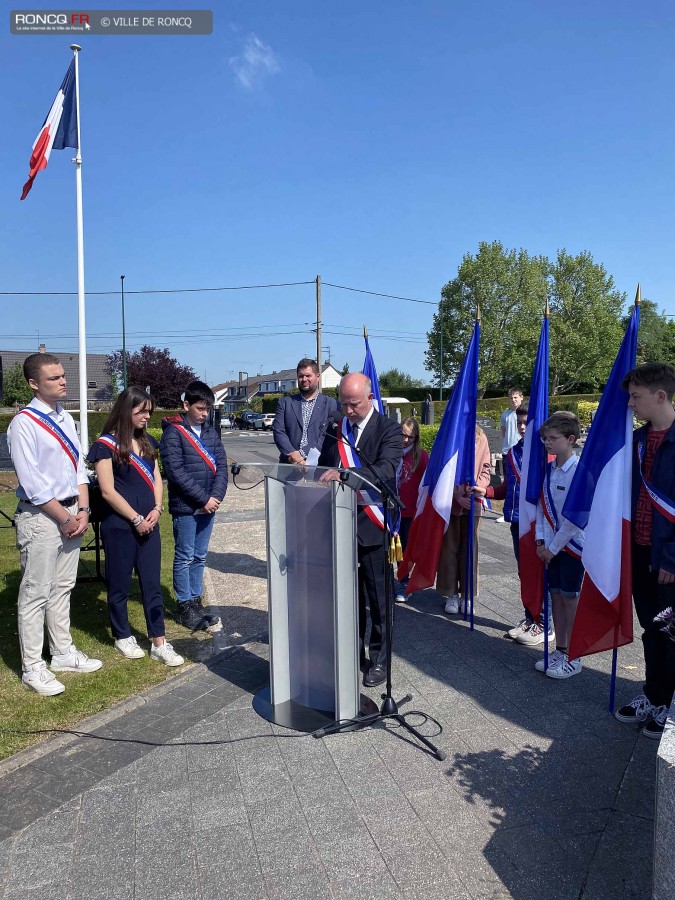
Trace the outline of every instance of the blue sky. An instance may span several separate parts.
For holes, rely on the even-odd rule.
[[[85,36],[80,57],[86,290],[117,292],[125,274],[128,346],[163,345],[213,384],[247,372],[281,370],[316,350],[314,285],[251,291],[134,295],[134,290],[212,287],[309,281],[319,274],[327,282],[432,301],[482,239],[553,256],[558,248],[592,252],[631,300],[639,280],[645,296],[675,315],[673,125],[675,14],[670,3],[586,2],[401,2],[281,3],[247,1],[214,7],[214,35],[197,37]],[[69,36],[11,36],[5,19],[0,68],[6,86],[4,139],[0,145],[0,258],[4,291],[76,291],[75,190],[71,151],[55,151],[26,201],[19,203],[32,143],[71,59]],[[424,378],[423,353],[434,307],[323,287],[324,344],[337,367],[361,368],[364,352],[360,329],[367,324],[378,369],[395,366]],[[77,348],[77,298],[1,296],[3,348],[34,349],[39,338],[55,351]],[[87,301],[88,350],[102,352],[121,346],[120,296],[90,296]],[[149,2],[134,8],[167,9]]]

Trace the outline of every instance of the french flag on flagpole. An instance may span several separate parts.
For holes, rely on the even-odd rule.
[[[364,335],[366,354],[363,366],[362,373],[370,379],[373,396],[372,403],[375,410],[384,416],[384,408],[381,397],[377,373],[373,357],[370,349],[366,327],[364,325]]]
[[[75,61],[72,60],[50,110],[34,142],[29,163],[29,177],[25,185],[20,199],[24,200],[30,191],[38,172],[46,168],[52,149],[63,149],[67,147],[78,149],[76,90]]]
[[[442,419],[419,491],[415,516],[411,526],[404,558],[399,567],[397,576],[400,581],[410,574],[406,594],[433,586],[435,582],[442,541],[449,523],[455,484],[474,483],[475,436],[477,397],[477,378],[480,338],[480,324],[477,320],[464,361]]]
[[[536,554],[536,509],[546,474],[547,456],[544,445],[539,436],[539,429],[548,416],[549,352],[549,319],[548,308],[542,325],[533,374],[521,468],[521,487],[519,495],[519,542],[521,599],[537,623],[541,613],[545,589],[545,566]]]
[[[570,642],[569,655],[571,659],[625,645],[633,640],[632,582],[631,571],[631,494],[633,435],[633,413],[627,408],[628,394],[622,387],[622,379],[635,366],[640,309],[637,298],[632,315],[591,427],[563,508],[563,516],[585,531],[585,540],[582,559],[586,572]]]

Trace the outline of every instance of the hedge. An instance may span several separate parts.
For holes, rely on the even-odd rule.
[[[92,440],[100,434],[108,414],[107,412],[89,412],[88,417],[88,426],[90,439]],[[156,409],[148,422],[148,428],[159,428],[161,436],[161,422],[164,417],[178,414],[183,410],[160,410]],[[3,413],[0,417],[0,433],[6,433],[8,427],[14,416]],[[79,421],[79,412],[73,413],[73,417]]]

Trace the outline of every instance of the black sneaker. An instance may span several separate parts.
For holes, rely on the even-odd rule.
[[[204,627],[210,632],[214,632],[222,630],[222,625],[221,618],[205,609],[202,604],[202,598],[197,596],[192,602],[195,608],[201,616],[204,622],[206,623]]]
[[[622,722],[629,723],[640,724],[646,721],[655,713],[656,709],[644,694],[641,694],[632,701],[615,712],[615,718]]]
[[[643,729],[643,736],[659,740],[663,733],[668,715],[669,711],[669,707],[662,705],[655,708],[652,715],[653,716]]]
[[[205,628],[207,624],[202,613],[196,605],[196,600],[185,601],[178,604],[178,613],[176,617],[178,623],[187,628],[193,631]]]

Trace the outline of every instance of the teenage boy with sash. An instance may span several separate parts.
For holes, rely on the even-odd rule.
[[[172,516],[175,545],[173,572],[173,586],[179,610],[178,622],[191,630],[206,629],[212,632],[222,630],[221,618],[205,611],[202,604],[204,567],[216,512],[226,493],[228,477],[226,452],[216,430],[206,422],[215,399],[211,389],[203,382],[196,381],[189,384],[183,396],[183,415],[165,418],[162,423],[163,433],[160,445],[160,452],[169,489],[169,510]]]
[[[36,353],[27,357],[23,367],[24,377],[35,394],[31,404],[16,415],[9,427],[7,435],[10,453],[19,483],[17,494],[19,502],[15,517],[17,546],[23,574],[18,596],[18,630],[23,672],[21,681],[42,696],[61,694],[66,689],[52,672],[90,673],[102,667],[101,661],[89,658],[75,647],[70,632],[70,595],[76,581],[81,539],[89,524],[89,484],[74,421],[58,402],[66,396],[66,380],[60,360],[52,354]],[[42,658],[45,622],[47,627],[51,657],[51,671]]]
[[[535,534],[537,554],[547,567],[548,589],[550,593],[555,634],[549,633],[548,640],[555,638],[557,649],[550,655],[548,669],[544,665],[544,659],[538,660],[534,667],[554,679],[565,679],[580,673],[582,668],[580,659],[568,659],[568,648],[577,608],[584,572],[581,556],[584,542],[584,532],[562,516],[562,510],[579,461],[572,448],[580,436],[580,422],[574,413],[561,411],[553,414],[540,427],[539,432],[549,456],[554,455],[555,459],[548,463],[540,497],[537,505]]]
[[[647,363],[634,369],[626,375],[622,385],[629,393],[628,405],[638,419],[646,423],[634,432],[634,448],[632,478],[632,589],[635,608],[643,633],[642,638],[645,663],[644,692],[614,714],[622,722],[644,724],[643,735],[657,739],[662,735],[675,687],[675,645],[669,637],[668,625],[662,630],[664,623],[672,622],[675,605],[675,412],[672,401],[675,390],[675,367],[659,363]],[[670,624],[670,634],[675,634]]]
[[[374,483],[373,472],[395,491],[397,469],[403,454],[401,426],[378,413],[372,405],[373,396],[370,379],[361,373],[354,373],[342,377],[339,389],[339,398],[344,416],[340,422],[335,436],[326,435],[318,465],[330,468],[321,476],[321,480],[340,480],[339,469],[358,469],[369,482]],[[357,520],[360,648],[361,665],[365,668],[365,653],[366,605],[371,617],[371,631],[369,644],[370,666],[363,683],[370,687],[386,681],[387,645],[385,623],[386,599],[386,577],[392,579],[391,587],[393,591],[393,576],[386,564],[382,533],[385,526],[382,510],[377,504],[359,507]],[[361,479],[353,478],[354,484],[357,488]],[[359,458],[359,450],[364,458]]]

